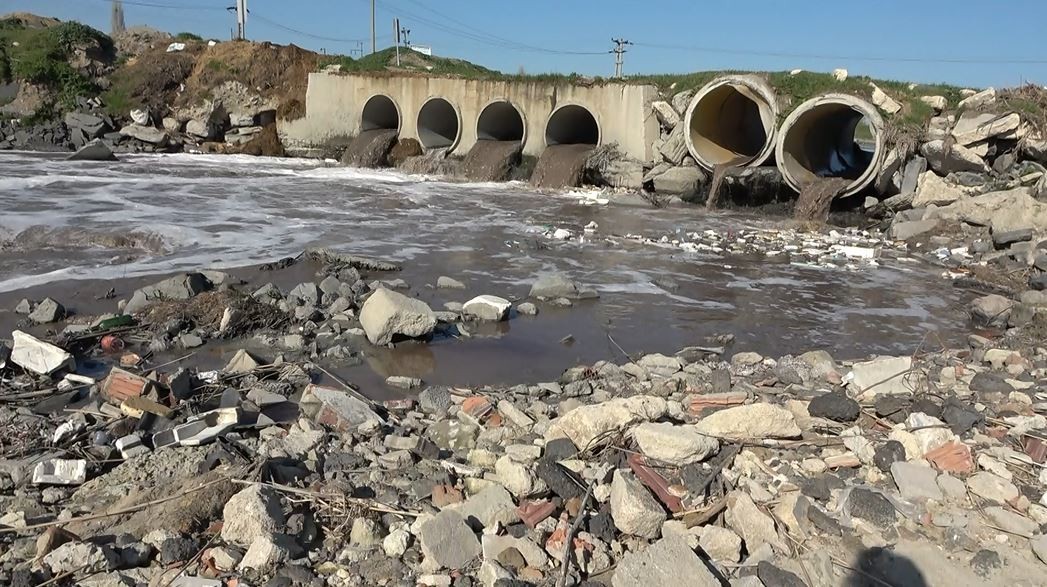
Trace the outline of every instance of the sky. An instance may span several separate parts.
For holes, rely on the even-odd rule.
[[[677,73],[720,69],[830,71],[841,66],[854,75],[927,83],[943,82],[974,87],[1007,87],[1029,82],[1047,85],[1046,1],[1040,0],[756,0],[376,0],[378,48],[392,45],[393,17],[398,15],[413,44],[432,46],[435,55],[461,58],[509,73],[557,72],[609,76],[614,70],[611,38],[623,38],[633,42],[625,56],[624,73]],[[248,0],[247,38],[345,54],[360,48],[370,50],[370,0]],[[143,24],[171,32],[189,31],[208,38],[229,39],[235,16],[224,9],[236,0],[123,0],[127,26]],[[27,11],[68,20],[78,20],[107,32],[109,28],[110,0],[0,0],[0,12]]]

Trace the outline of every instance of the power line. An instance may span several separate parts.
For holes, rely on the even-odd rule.
[[[624,55],[627,51],[624,47],[634,44],[629,41],[621,38],[612,38],[612,42],[616,45],[612,51],[615,55],[615,73],[614,77],[620,80],[623,76]]]
[[[201,4],[189,5],[184,4],[178,5],[156,3],[150,2],[146,2],[135,0],[122,0],[122,4],[132,6],[156,8],[181,10],[185,9],[202,10],[209,10],[226,11],[226,7],[221,7],[213,5],[205,5]],[[98,2],[109,3],[111,0],[94,0]]]
[[[268,25],[287,32],[314,39],[333,42],[350,43],[358,43],[366,41],[368,39],[350,39],[330,37],[309,33],[304,31],[292,28],[261,16],[253,12],[251,16],[256,20],[263,22]],[[384,34],[380,39],[385,37]]]
[[[903,57],[887,56],[830,55],[822,54],[744,50],[740,49],[636,42],[634,46],[655,49],[750,56],[801,59],[810,59],[836,61],[895,62],[920,63],[982,64],[1034,64],[1038,65],[1047,64],[1047,59],[995,58],[964,58],[960,57],[950,58]]]
[[[440,17],[454,25],[448,25],[395,8],[388,6],[383,2],[379,2],[386,11],[395,14],[402,14],[432,27],[484,45],[519,51],[561,55],[606,55],[608,51],[600,51],[596,52],[559,50],[524,44],[484,32],[453,20],[442,15]]]

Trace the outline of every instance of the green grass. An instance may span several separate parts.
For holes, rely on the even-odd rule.
[[[99,48],[107,59],[115,55],[112,40],[101,32],[76,22],[66,22],[52,27],[31,29],[24,28],[11,20],[1,20],[0,25],[0,77],[6,81],[18,79],[47,87],[55,93],[59,104],[66,107],[73,105],[77,96],[95,96],[100,91],[93,82],[73,68],[68,62],[74,50],[81,47]]]
[[[174,38],[178,41],[203,41],[203,38],[199,35],[189,32],[181,32],[176,34]]]

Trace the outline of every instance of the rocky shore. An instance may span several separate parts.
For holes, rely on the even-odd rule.
[[[383,401],[332,373],[329,366],[365,347],[423,344],[438,337],[466,337],[500,321],[519,321],[550,308],[599,303],[594,291],[562,274],[539,275],[525,300],[484,295],[438,310],[404,293],[395,263],[317,250],[261,267],[269,271],[309,262],[316,276],[291,288],[249,286],[221,271],[192,272],[139,288],[102,315],[71,315],[56,299],[24,300],[13,309],[20,323],[2,348],[0,497],[5,513],[0,520],[0,576],[5,584],[148,585],[635,585],[651,583],[707,585],[1033,585],[1047,559],[1044,391],[1047,369],[1042,330],[1047,297],[1039,291],[978,297],[970,306],[972,332],[965,347],[948,349],[931,337],[910,356],[836,357],[827,351],[802,349],[773,359],[736,347],[730,334],[703,340],[672,355],[628,356],[570,368],[557,380],[502,387],[434,386],[414,377],[390,377],[385,383],[403,396]],[[217,370],[206,363],[206,350],[220,344],[242,349]],[[445,275],[433,287],[456,292],[462,282]]]

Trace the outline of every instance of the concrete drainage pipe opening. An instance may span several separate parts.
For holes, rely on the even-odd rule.
[[[525,124],[521,112],[511,103],[507,101],[496,101],[486,106],[480,114],[477,120],[477,140],[525,142]]]
[[[704,87],[694,96],[685,114],[686,143],[690,153],[703,168],[711,171],[720,166],[760,166],[774,153],[776,134],[775,128],[778,116],[777,98],[770,86],[760,79],[748,76],[729,76],[715,80]]]
[[[458,143],[461,132],[461,122],[458,112],[452,104],[444,98],[430,98],[421,108],[418,115],[417,126],[419,141],[423,148],[430,149],[443,149],[452,150]]]
[[[884,121],[874,106],[862,99],[844,94],[830,94],[805,101],[786,119],[781,128],[776,153],[778,165],[787,183],[799,193],[821,178],[842,178],[852,181],[839,195],[848,196],[858,193],[872,182],[880,171],[884,155]]]
[[[551,115],[546,125],[545,138],[546,146],[580,144],[596,146],[600,144],[600,129],[595,117],[589,110],[582,106],[570,104],[556,109]]]
[[[365,104],[361,116],[361,132],[377,130],[400,130],[400,114],[396,103],[386,95],[374,95]]]

